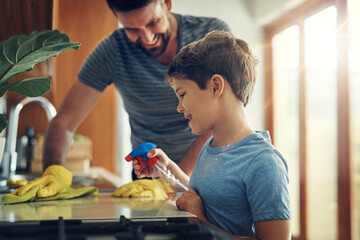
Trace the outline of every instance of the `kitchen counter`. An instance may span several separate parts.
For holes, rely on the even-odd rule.
[[[95,196],[90,196],[66,200],[49,201],[39,202],[31,202],[7,205],[0,203],[0,239],[12,239],[66,239],[65,236],[71,239],[144,239],[198,239],[221,240],[230,240],[234,239],[232,236],[199,220],[191,213],[184,211],[179,211],[171,200],[167,202],[152,198],[116,198],[112,197],[110,192],[103,192]]]
[[[101,192],[96,196],[94,195],[66,200],[62,200],[38,202],[30,202],[6,205],[0,202],[0,239],[22,239],[26,240],[43,239],[44,236],[56,239],[65,239],[64,236],[71,238],[88,239],[124,239],[199,239],[226,240],[235,239],[231,235],[199,220],[191,213],[177,209],[174,201],[164,201],[153,198],[115,198],[110,195],[120,184],[115,178],[97,169],[95,177],[79,176],[74,178],[72,187],[76,188],[88,186],[97,186]],[[0,199],[4,194],[0,194]]]
[[[118,220],[122,215],[130,219],[158,219],[170,217],[195,217],[195,215],[185,211],[180,211],[170,202],[165,202],[157,199],[149,198],[113,198],[110,193],[101,193],[97,196],[90,196],[66,200],[49,201],[41,202],[30,202],[17,204],[5,205],[1,202],[0,209],[0,222],[36,221],[43,220],[55,220],[62,216],[65,219],[96,220]]]

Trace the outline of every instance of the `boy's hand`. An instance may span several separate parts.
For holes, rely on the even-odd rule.
[[[207,222],[201,197],[200,197],[194,189],[189,189],[189,190],[185,192],[177,199],[176,204],[177,208],[180,210],[185,210],[195,215],[199,219],[205,222]]]
[[[149,169],[145,163],[147,161],[141,160],[143,161],[142,164],[140,164],[138,159],[134,159],[133,161],[133,165],[134,171],[138,178],[151,177],[151,176],[158,177],[154,174],[157,172],[152,169]],[[163,165],[167,167],[168,167],[171,161],[167,155],[160,149],[158,148],[154,148],[148,152],[147,156],[148,158],[152,158],[157,157],[162,164]],[[142,165],[142,171],[140,171],[141,167]]]

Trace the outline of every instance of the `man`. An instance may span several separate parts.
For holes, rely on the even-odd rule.
[[[131,130],[131,143],[134,148],[143,142],[154,142],[168,154],[180,167],[186,174],[190,175],[195,164],[197,156],[201,148],[210,135],[209,133],[199,136],[193,135],[186,120],[176,111],[177,99],[170,87],[164,81],[164,77],[167,71],[167,66],[179,50],[186,45],[205,36],[205,34],[213,30],[229,30],[228,26],[219,19],[178,15],[170,12],[171,8],[171,0],[106,0],[109,6],[122,26],[102,41],[89,56],[78,74],[78,78],[69,91],[59,109],[57,116],[52,120],[46,133],[44,153],[44,169],[53,164],[63,165],[70,146],[73,134],[76,129],[88,114],[106,87],[111,84],[115,84],[123,99],[125,108],[129,115]]]

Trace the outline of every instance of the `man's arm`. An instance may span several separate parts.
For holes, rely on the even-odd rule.
[[[200,135],[187,152],[182,159],[178,162],[178,166],[189,176],[190,176],[195,166],[199,153],[207,139],[212,135],[212,131],[210,131]]]
[[[73,134],[76,129],[88,114],[102,93],[82,83],[77,79],[65,97],[56,115],[50,123],[45,135],[43,155],[43,169],[44,169],[53,164],[64,165],[66,157],[70,148]]]

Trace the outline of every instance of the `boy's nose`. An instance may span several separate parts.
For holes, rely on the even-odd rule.
[[[177,107],[177,111],[180,113],[183,113],[184,111],[183,107],[182,106],[180,102]]]

